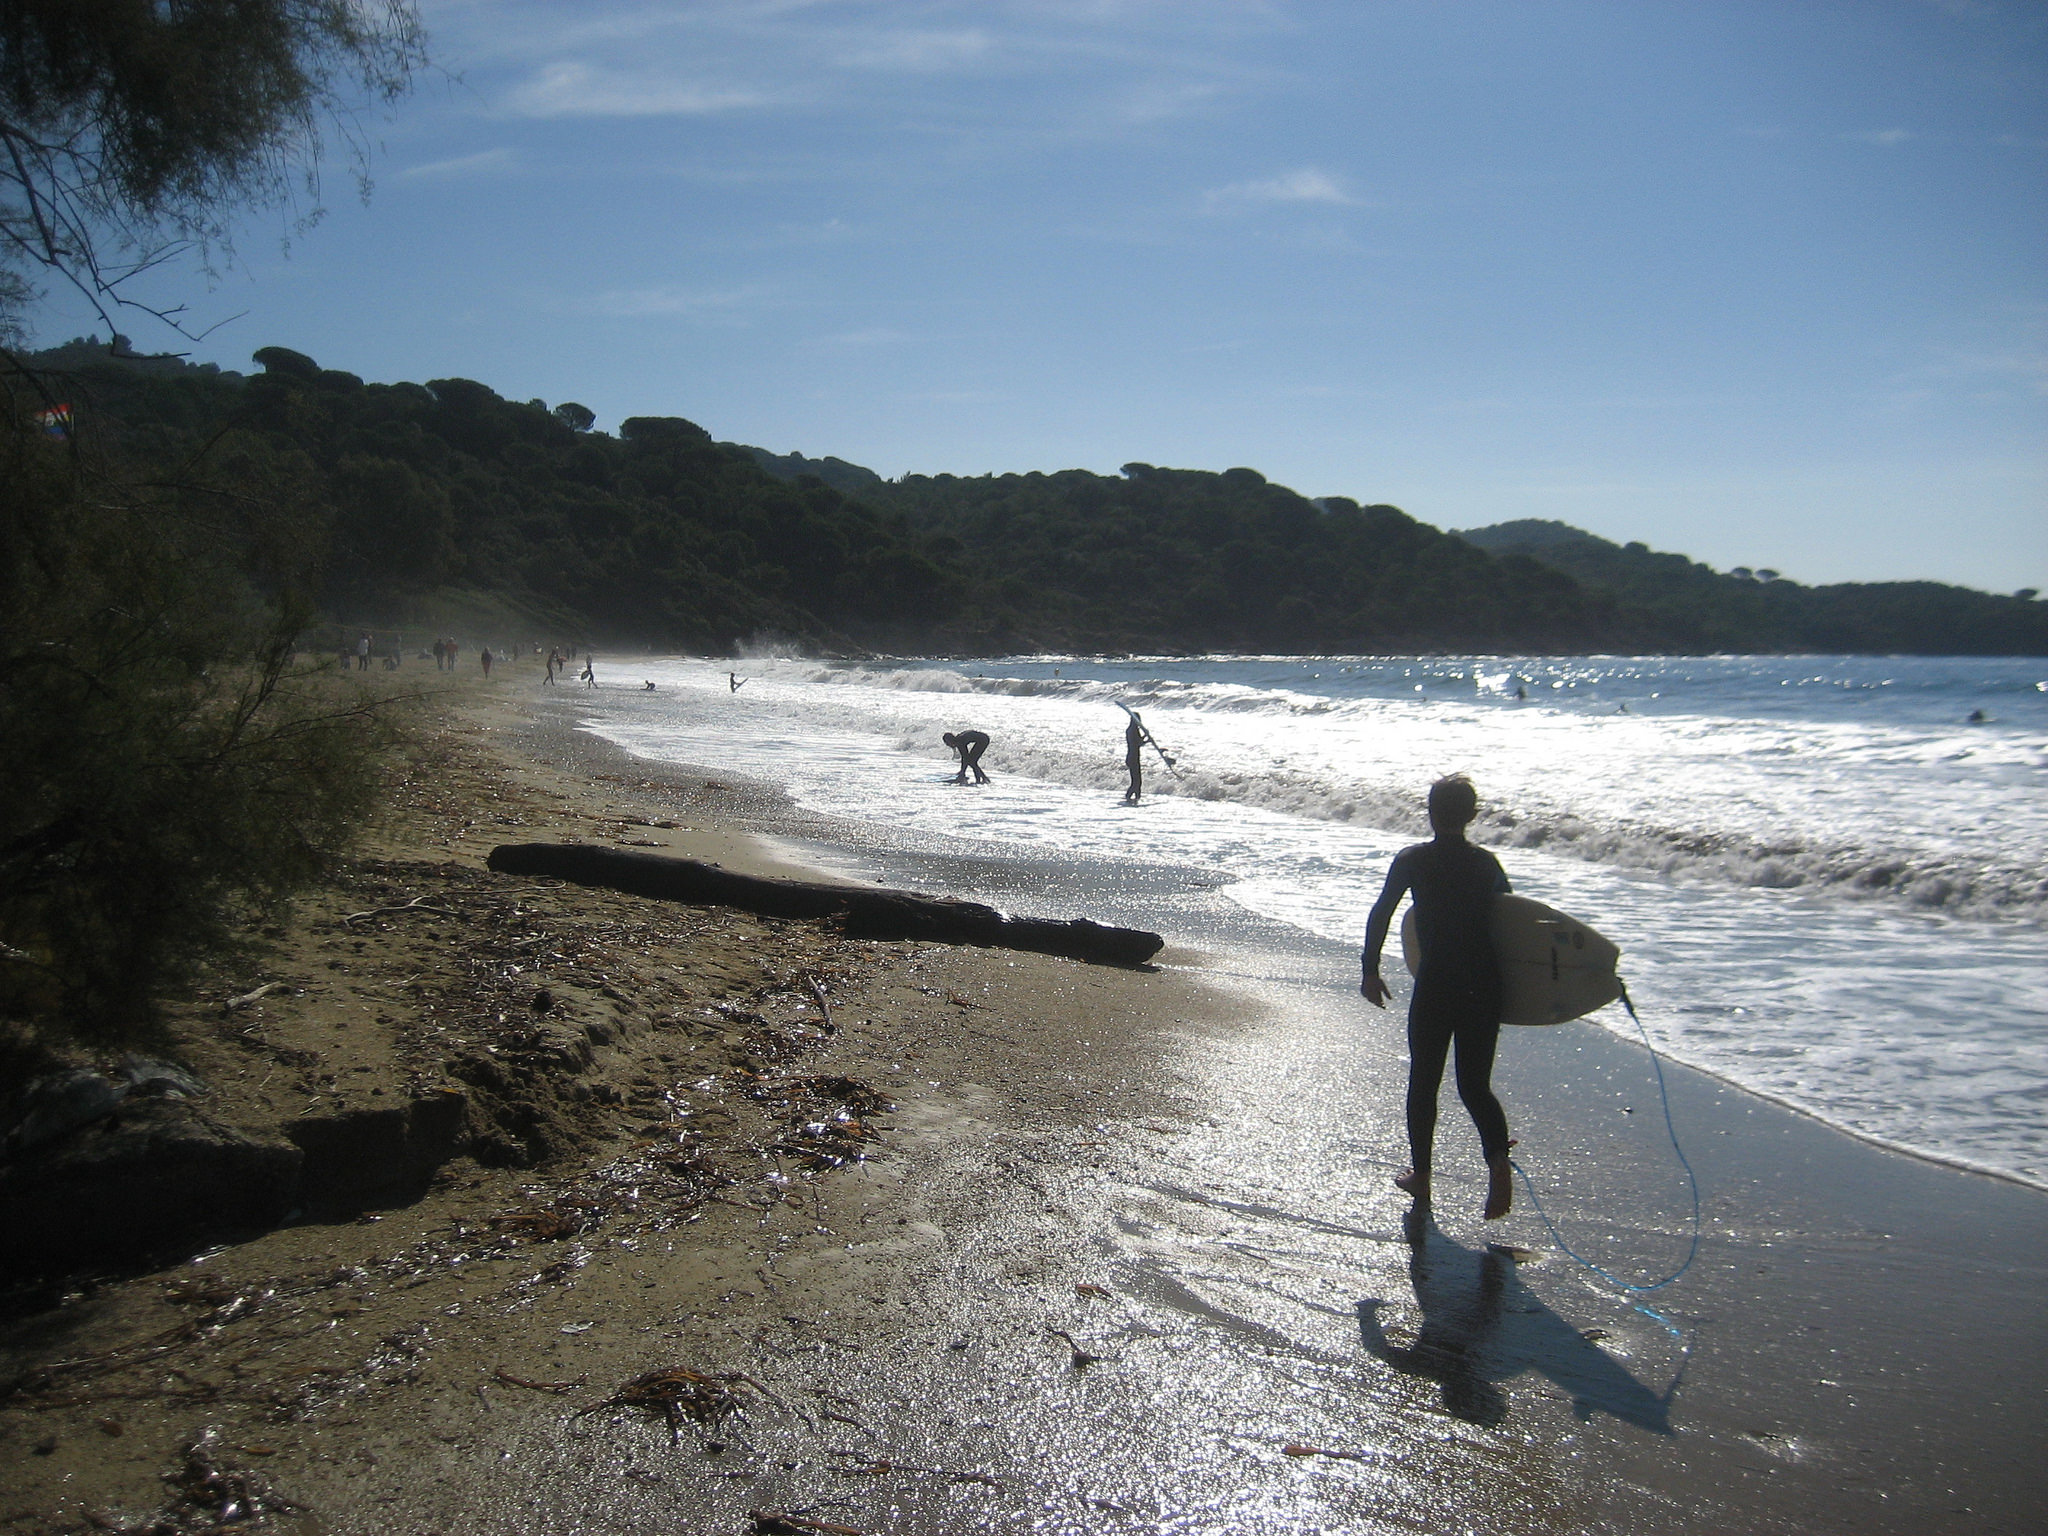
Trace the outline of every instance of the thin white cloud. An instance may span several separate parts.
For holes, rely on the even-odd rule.
[[[435,178],[455,177],[507,169],[515,162],[513,152],[507,148],[501,147],[485,151],[411,166],[396,173],[396,179]]]
[[[820,338],[825,345],[855,348],[895,344],[911,340],[909,333],[888,327],[873,327],[864,329],[838,333]]]
[[[857,67],[938,74],[978,63],[992,53],[995,41],[986,31],[970,29],[955,31],[905,31],[890,33],[865,41],[843,56],[842,63]]]
[[[1203,200],[1205,209],[1212,212],[1263,204],[1303,204],[1359,207],[1361,200],[1349,193],[1337,179],[1316,168],[1301,168],[1269,179],[1232,184],[1205,192]]]
[[[850,5],[841,0],[597,0],[435,0],[447,56],[474,81],[486,70],[499,76],[487,93],[521,115],[550,118],[697,115],[759,105],[877,111],[890,90],[923,90],[925,81],[992,73],[1060,82],[1033,107],[1047,118],[1024,129],[1039,137],[1049,122],[1111,131],[1176,119],[1211,106],[1215,96],[1275,84],[1238,44],[1292,26],[1283,8],[1267,0],[901,0]]]
[[[693,81],[661,75],[598,69],[580,62],[565,61],[549,64],[509,93],[506,106],[519,115],[542,118],[583,117],[697,116],[762,105],[770,99],[766,94],[745,88],[707,86]]]
[[[689,290],[658,286],[645,288],[606,290],[581,300],[577,308],[610,318],[676,318],[732,322],[744,318],[744,313],[758,306],[765,292],[757,286],[725,290]]]
[[[1224,94],[1223,86],[1215,82],[1160,80],[1149,80],[1128,88],[1114,100],[1115,116],[1128,123],[1141,125],[1178,120],[1195,114],[1207,108]]]
[[[1884,129],[1841,134],[1843,139],[1886,147],[1891,147],[1911,140],[1918,136],[1911,131],[1901,128]]]

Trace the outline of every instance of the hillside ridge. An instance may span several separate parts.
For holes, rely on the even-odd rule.
[[[320,551],[318,605],[338,623],[437,624],[449,616],[500,614],[558,638],[722,654],[764,640],[822,653],[1253,652],[1913,651],[2048,654],[2048,605],[1927,582],[1809,586],[1716,573],[1686,557],[1613,544],[1565,524],[1522,522],[1448,533],[1389,505],[1304,495],[1245,467],[1216,472],[1127,463],[1121,471],[884,477],[848,460],[721,442],[682,417],[631,416],[607,434],[582,405],[508,400],[473,379],[378,385],[278,346],[259,349],[251,377],[169,357],[139,357],[87,337],[25,360],[53,374],[71,399],[75,437],[145,478],[174,465],[205,480],[207,495],[291,487],[277,514]]]

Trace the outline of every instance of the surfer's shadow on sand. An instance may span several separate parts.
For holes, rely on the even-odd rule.
[[[1622,1365],[1548,1307],[1520,1281],[1514,1256],[1502,1248],[1469,1249],[1449,1239],[1427,1215],[1409,1217],[1410,1277],[1423,1320],[1414,1341],[1402,1347],[1388,1338],[1378,1318],[1387,1301],[1369,1297],[1356,1304],[1365,1349],[1396,1370],[1439,1382],[1446,1412],[1468,1422],[1492,1427],[1506,1419],[1510,1403],[1500,1384],[1529,1371],[1538,1372],[1570,1395],[1574,1415],[1585,1422],[1600,1411],[1654,1433],[1674,1434],[1668,1411],[1677,1384],[1661,1396],[1635,1379]]]

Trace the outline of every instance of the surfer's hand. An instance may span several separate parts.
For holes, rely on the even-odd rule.
[[[1378,971],[1373,971],[1365,974],[1361,983],[1361,994],[1376,1006],[1384,1007],[1391,994]]]

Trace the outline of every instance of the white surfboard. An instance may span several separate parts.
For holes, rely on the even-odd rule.
[[[1582,1016],[1620,998],[1622,988],[1615,971],[1620,954],[1617,946],[1581,922],[1529,898],[1507,895],[1495,897],[1491,928],[1504,986],[1503,1024],[1544,1025],[1565,1022]],[[1420,945],[1412,903],[1403,918],[1401,937],[1404,962],[1413,975],[1420,965]]]

